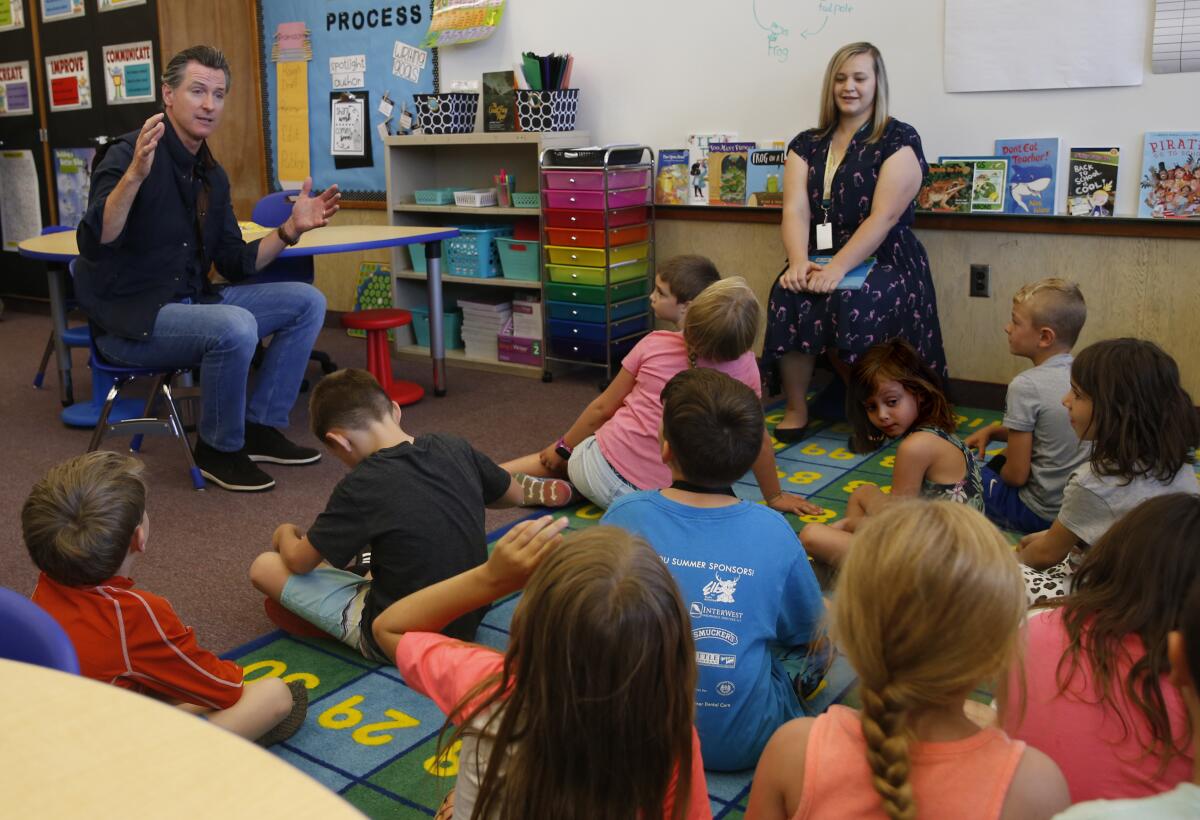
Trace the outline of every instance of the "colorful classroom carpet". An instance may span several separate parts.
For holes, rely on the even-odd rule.
[[[300,732],[271,751],[335,791],[372,818],[430,818],[452,786],[458,765],[455,747],[439,760],[437,747],[444,716],[431,701],[405,686],[394,667],[379,667],[332,640],[292,638],[280,630],[226,654],[244,666],[247,680],[271,676],[305,680],[310,700],[308,719]],[[828,423],[807,440],[791,445],[776,443],[778,471],[784,490],[808,497],[823,507],[821,515],[789,519],[797,531],[808,521],[834,521],[844,512],[848,496],[861,484],[875,484],[887,491],[895,454],[894,445],[868,455],[855,455],[847,449],[848,426]],[[709,774],[707,780],[713,814],[717,820],[743,817],[753,771]],[[507,644],[509,623],[518,595],[493,605],[477,634],[478,642],[503,650]],[[844,663],[836,663],[829,676],[829,685],[815,695],[813,706],[821,707],[847,692],[854,679]],[[959,408],[959,434],[963,437],[1000,419],[998,412]],[[596,524],[603,512],[590,504],[564,510],[572,530]],[[750,474],[735,486],[740,497],[758,500],[762,497]],[[783,658],[789,669],[798,669],[804,662],[800,656]],[[766,416],[771,429],[783,415],[780,409]],[[503,535],[503,530],[491,534],[492,541]]]

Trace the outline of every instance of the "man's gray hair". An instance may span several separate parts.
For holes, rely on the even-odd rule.
[[[166,66],[162,76],[162,83],[173,89],[177,89],[183,80],[187,64],[194,61],[207,68],[224,71],[226,85],[227,92],[231,83],[231,74],[229,64],[223,52],[211,46],[203,45],[196,45],[183,50],[174,55]]]

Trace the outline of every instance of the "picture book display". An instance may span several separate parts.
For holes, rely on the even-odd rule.
[[[709,177],[708,182],[709,204],[720,206],[744,206],[746,202],[748,157],[751,150],[755,149],[756,144],[752,142],[722,142],[709,144],[708,169]]]
[[[90,188],[90,174],[92,162],[95,155],[95,148],[53,148],[58,209],[58,224],[76,228],[85,214]]]
[[[655,203],[665,205],[686,205],[689,201],[689,149],[663,149],[659,151],[655,188]]]
[[[689,165],[689,179],[690,183],[688,205],[708,205],[710,197],[709,186],[709,147],[711,143],[728,143],[736,139],[736,133],[729,134],[693,134],[688,137]]]
[[[483,100],[483,130],[488,133],[501,132],[510,132],[516,130],[515,101],[516,78],[514,71],[503,71],[499,72],[485,72],[482,76]]]
[[[1058,138],[1023,138],[1019,139],[996,139],[995,144],[995,154],[1009,160],[1009,174],[1005,196],[1004,213],[1049,215],[1056,212],[1056,192],[1060,154]]]
[[[1200,132],[1147,132],[1144,139],[1139,194],[1138,217],[1200,219]]]
[[[786,155],[786,148],[764,148],[750,151],[747,172],[747,197],[746,204],[751,207],[770,207],[781,208],[783,204],[784,174],[784,166]]]
[[[1115,201],[1120,149],[1116,147],[1085,147],[1070,149],[1067,182],[1067,214],[1074,216],[1112,216]]]
[[[970,189],[973,177],[973,168],[969,163],[955,162],[928,163],[928,173],[916,198],[916,207],[917,211],[940,213],[971,213]]]
[[[1009,165],[1008,159],[1001,157],[949,157],[943,156],[939,158],[939,163],[965,163],[971,167],[971,185],[969,191],[970,213],[1003,213]]]

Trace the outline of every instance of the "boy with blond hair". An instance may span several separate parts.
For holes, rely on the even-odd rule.
[[[979,451],[981,459],[991,441],[1007,441],[1007,450],[982,468],[986,516],[1002,527],[1023,532],[1036,532],[1048,529],[1058,514],[1068,477],[1088,458],[1089,448],[1076,437],[1061,399],[1070,390],[1071,351],[1086,320],[1086,304],[1077,284],[1060,278],[1049,278],[1023,286],[1014,296],[1010,321],[1005,326],[1010,353],[1031,360],[1035,366],[1015,376],[1008,389],[1003,422],[976,432],[965,440],[966,445]]]
[[[74,644],[83,676],[173,702],[199,713],[218,726],[266,746],[285,739],[301,728],[307,711],[307,691],[302,683],[286,684],[274,677],[243,686],[243,669],[235,662],[221,659],[198,645],[192,629],[184,625],[166,599],[135,587],[129,573],[135,558],[146,552],[150,524],[145,509],[146,490],[140,461],[116,453],[97,450],[56,465],[34,486],[20,513],[23,539],[32,559],[41,571],[32,599],[59,623]]]
[[[440,434],[410,435],[400,425],[401,411],[369,372],[349,368],[324,377],[314,389],[310,401],[311,430],[350,471],[335,488],[325,508],[306,533],[290,522],[279,525],[272,538],[272,551],[257,556],[250,569],[251,583],[273,601],[378,663],[392,663],[378,648],[371,632],[374,618],[394,602],[420,589],[484,564],[487,559],[484,507],[510,507],[524,502],[524,490],[508,473],[460,437]],[[445,635],[471,641],[487,607],[465,614],[444,628]],[[347,569],[365,552],[370,551],[370,575],[365,577]]]

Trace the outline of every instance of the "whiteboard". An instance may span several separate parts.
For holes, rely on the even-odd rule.
[[[1195,99],[1196,75],[1146,73],[1140,86],[951,94],[945,90],[943,76],[945,0],[725,0],[609,0],[587,3],[576,0],[508,0],[503,22],[488,41],[440,49],[442,86],[453,80],[479,80],[482,72],[511,69],[523,50],[575,54],[573,86],[581,89],[578,125],[600,143],[637,142],[659,149],[684,147],[689,133],[737,132],[738,138],[758,141],[787,140],[816,123],[819,92],[825,66],[835,49],[849,42],[868,39],[882,49],[891,82],[891,114],[915,126],[923,138],[926,156],[991,154],[995,138],[1059,136],[1064,151],[1073,146],[1119,145],[1122,150],[1116,214],[1135,215],[1143,132],[1200,129],[1197,108],[1179,101]],[[1148,61],[1153,0],[1123,0],[1142,8],[1147,30],[1144,50]]]

